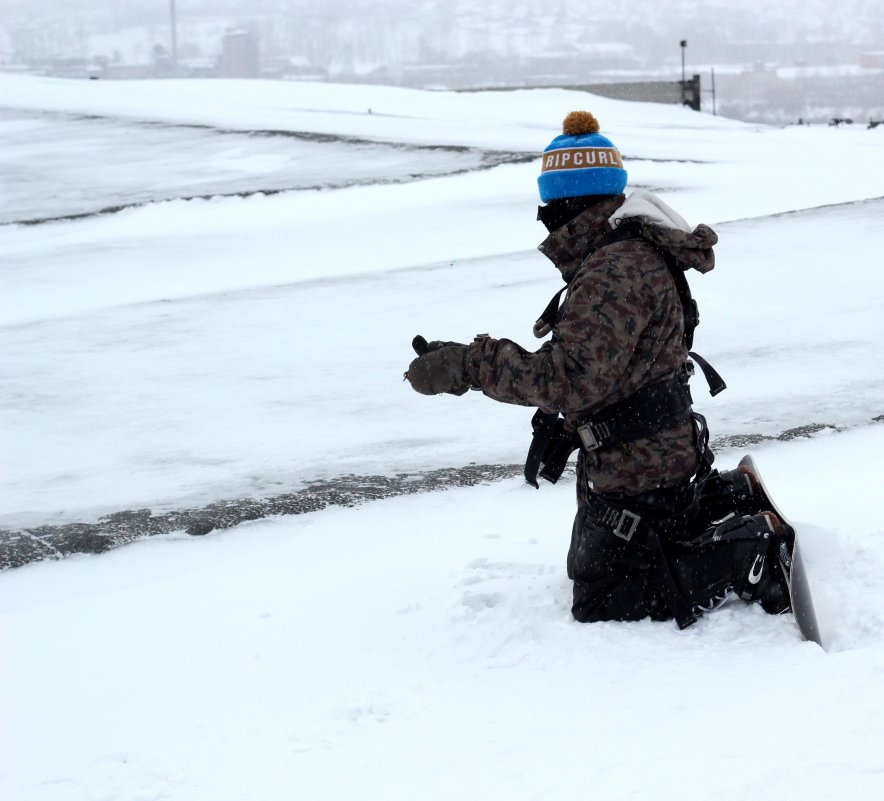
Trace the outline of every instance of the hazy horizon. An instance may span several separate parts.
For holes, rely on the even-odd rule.
[[[115,66],[104,77],[264,77],[366,82],[448,89],[528,85],[577,85],[605,81],[680,77],[683,55],[686,74],[702,74],[706,92],[714,68],[726,112],[745,119],[775,120],[857,115],[871,118],[884,113],[884,4],[847,0],[836,6],[824,0],[782,0],[774,5],[756,0],[635,0],[624,7],[603,5],[580,11],[562,0],[545,7],[526,0],[488,0],[479,7],[467,0],[177,0],[0,0],[0,67],[79,77],[72,62]],[[252,66],[223,67],[225,36],[237,28],[252,36]],[[174,45],[169,13],[174,4],[177,23]]]

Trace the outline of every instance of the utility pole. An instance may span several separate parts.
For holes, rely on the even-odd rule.
[[[171,57],[172,73],[174,76],[177,72],[177,31],[176,8],[175,0],[170,0],[170,13],[171,35]]]
[[[715,77],[714,66],[711,70],[711,87],[712,95],[713,115],[717,117],[716,102],[716,96]]]

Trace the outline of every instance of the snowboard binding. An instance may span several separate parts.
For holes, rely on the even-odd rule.
[[[736,469],[725,471],[713,471],[702,483],[699,493],[699,501],[702,515],[706,525],[712,525],[734,515],[740,516],[753,515],[769,510],[755,474],[749,467],[742,465]]]
[[[757,514],[740,516],[733,515],[716,526],[711,527],[692,544],[699,549],[730,549],[732,572],[726,588],[748,603],[760,602],[763,609],[770,614],[781,614],[791,609],[787,578],[780,563],[780,553],[791,554],[790,530],[773,511],[765,511]],[[718,595],[723,591],[723,587],[718,589]]]

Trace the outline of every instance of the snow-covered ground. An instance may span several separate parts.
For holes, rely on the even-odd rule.
[[[480,462],[517,462],[524,456],[530,411],[490,406],[481,398],[423,400],[400,382],[414,333],[464,341],[483,330],[531,345],[531,325],[560,284],[556,271],[534,249],[545,233],[535,218],[537,164],[527,163],[421,181],[246,198],[170,202],[66,224],[0,228],[0,321],[4,337],[0,525],[59,522],[132,507],[162,508],[279,491],[302,481],[347,472],[385,472]],[[701,388],[695,393],[718,436],[768,434],[811,424],[858,425],[881,413],[883,340],[878,331],[883,275],[874,265],[884,248],[883,201],[859,202],[884,195],[884,134],[879,131],[757,128],[673,107],[592,98],[591,104],[629,160],[631,185],[655,188],[690,220],[715,225],[722,237],[717,271],[692,281],[704,315],[696,347],[719,368],[732,388],[712,404]],[[305,130],[369,138],[395,134],[398,144],[486,147],[498,152],[543,149],[565,110],[587,104],[587,95],[557,91],[449,94],[382,88],[224,82],[69,82],[6,76],[1,96],[8,105],[69,115],[115,114],[107,126],[133,128],[132,145],[120,134],[112,163],[143,163],[147,148],[159,166],[144,177],[156,191],[176,166],[197,185],[223,186],[214,159],[227,134],[189,128],[164,129],[178,140],[193,136],[192,145],[171,153],[158,138],[147,144],[143,122]],[[46,116],[70,142],[53,160],[81,161],[83,121]],[[20,189],[34,176],[30,202],[39,202],[47,179],[42,166],[23,159],[16,166]],[[819,169],[820,155],[848,153],[855,169]],[[241,136],[240,145],[267,156],[267,138]],[[107,178],[91,189],[101,207],[111,204]],[[842,208],[769,216],[831,203],[853,203]],[[353,171],[343,162],[328,165],[333,180]],[[350,158],[362,168],[362,148],[354,146]],[[208,143],[205,160],[195,159],[198,143]],[[136,193],[129,166],[124,184]],[[402,180],[401,164],[388,179]]]
[[[787,512],[825,529],[815,586],[819,611],[834,631],[829,654],[800,640],[793,621],[735,602],[681,633],[671,623],[577,625],[569,616],[570,587],[562,569],[572,508],[573,483],[533,490],[519,481],[383,501],[360,508],[252,523],[205,538],[175,536],[138,543],[104,555],[36,565],[5,573],[0,582],[3,714],[1,787],[5,798],[50,801],[90,799],[177,799],[181,801],[393,799],[658,799],[668,801],[769,797],[799,801],[879,798],[884,788],[884,683],[884,532],[875,516],[884,428],[876,428],[758,450],[757,455]]]
[[[233,129],[250,192],[260,186],[269,140],[282,170],[297,179],[302,141],[249,136],[249,130],[302,132],[421,147],[441,146],[454,164],[451,146],[517,154],[541,151],[568,110],[589,106],[625,155],[632,185],[654,188],[693,223],[710,223],[721,235],[716,271],[691,279],[703,316],[695,344],[731,385],[712,401],[698,382],[694,393],[716,436],[773,435],[806,425],[851,429],[752,448],[785,511],[804,526],[829,653],[800,642],[793,621],[732,604],[683,633],[668,624],[581,626],[571,621],[563,563],[573,510],[573,483],[535,490],[513,481],[253,523],[198,539],[174,534],[97,557],[38,564],[0,575],[1,794],[30,801],[106,798],[242,799],[441,798],[507,799],[776,797],[781,799],[878,798],[883,791],[884,541],[876,510],[884,427],[871,422],[883,414],[884,134],[880,131],[748,126],[672,107],[626,103],[560,91],[456,94],[355,87],[223,82],[70,82],[2,76],[0,103],[36,144],[70,178],[98,129],[119,132],[110,163],[123,172],[110,179],[95,167],[94,207],[145,200],[132,165],[150,160],[144,183],[165,197],[242,190],[213,163]],[[126,508],[163,508],[286,491],[312,478],[522,460],[531,410],[493,404],[480,396],[422,398],[401,382],[412,335],[467,340],[482,330],[531,345],[531,325],[561,281],[534,247],[544,234],[534,218],[536,162],[400,183],[413,169],[396,160],[374,185],[253,197],[159,203],[80,221],[0,228],[0,500],[0,527],[79,520]],[[45,164],[32,164],[24,141],[16,158],[1,161],[36,216],[54,216]],[[360,146],[343,144],[327,166],[334,183],[364,169]],[[719,461],[733,465],[740,452],[724,448]]]

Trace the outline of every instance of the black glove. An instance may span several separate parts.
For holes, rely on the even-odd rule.
[[[465,394],[471,386],[466,370],[467,346],[456,342],[435,341],[428,343],[422,336],[416,336],[412,344],[419,357],[411,362],[405,376],[415,391],[427,395],[447,393],[459,396]]]

